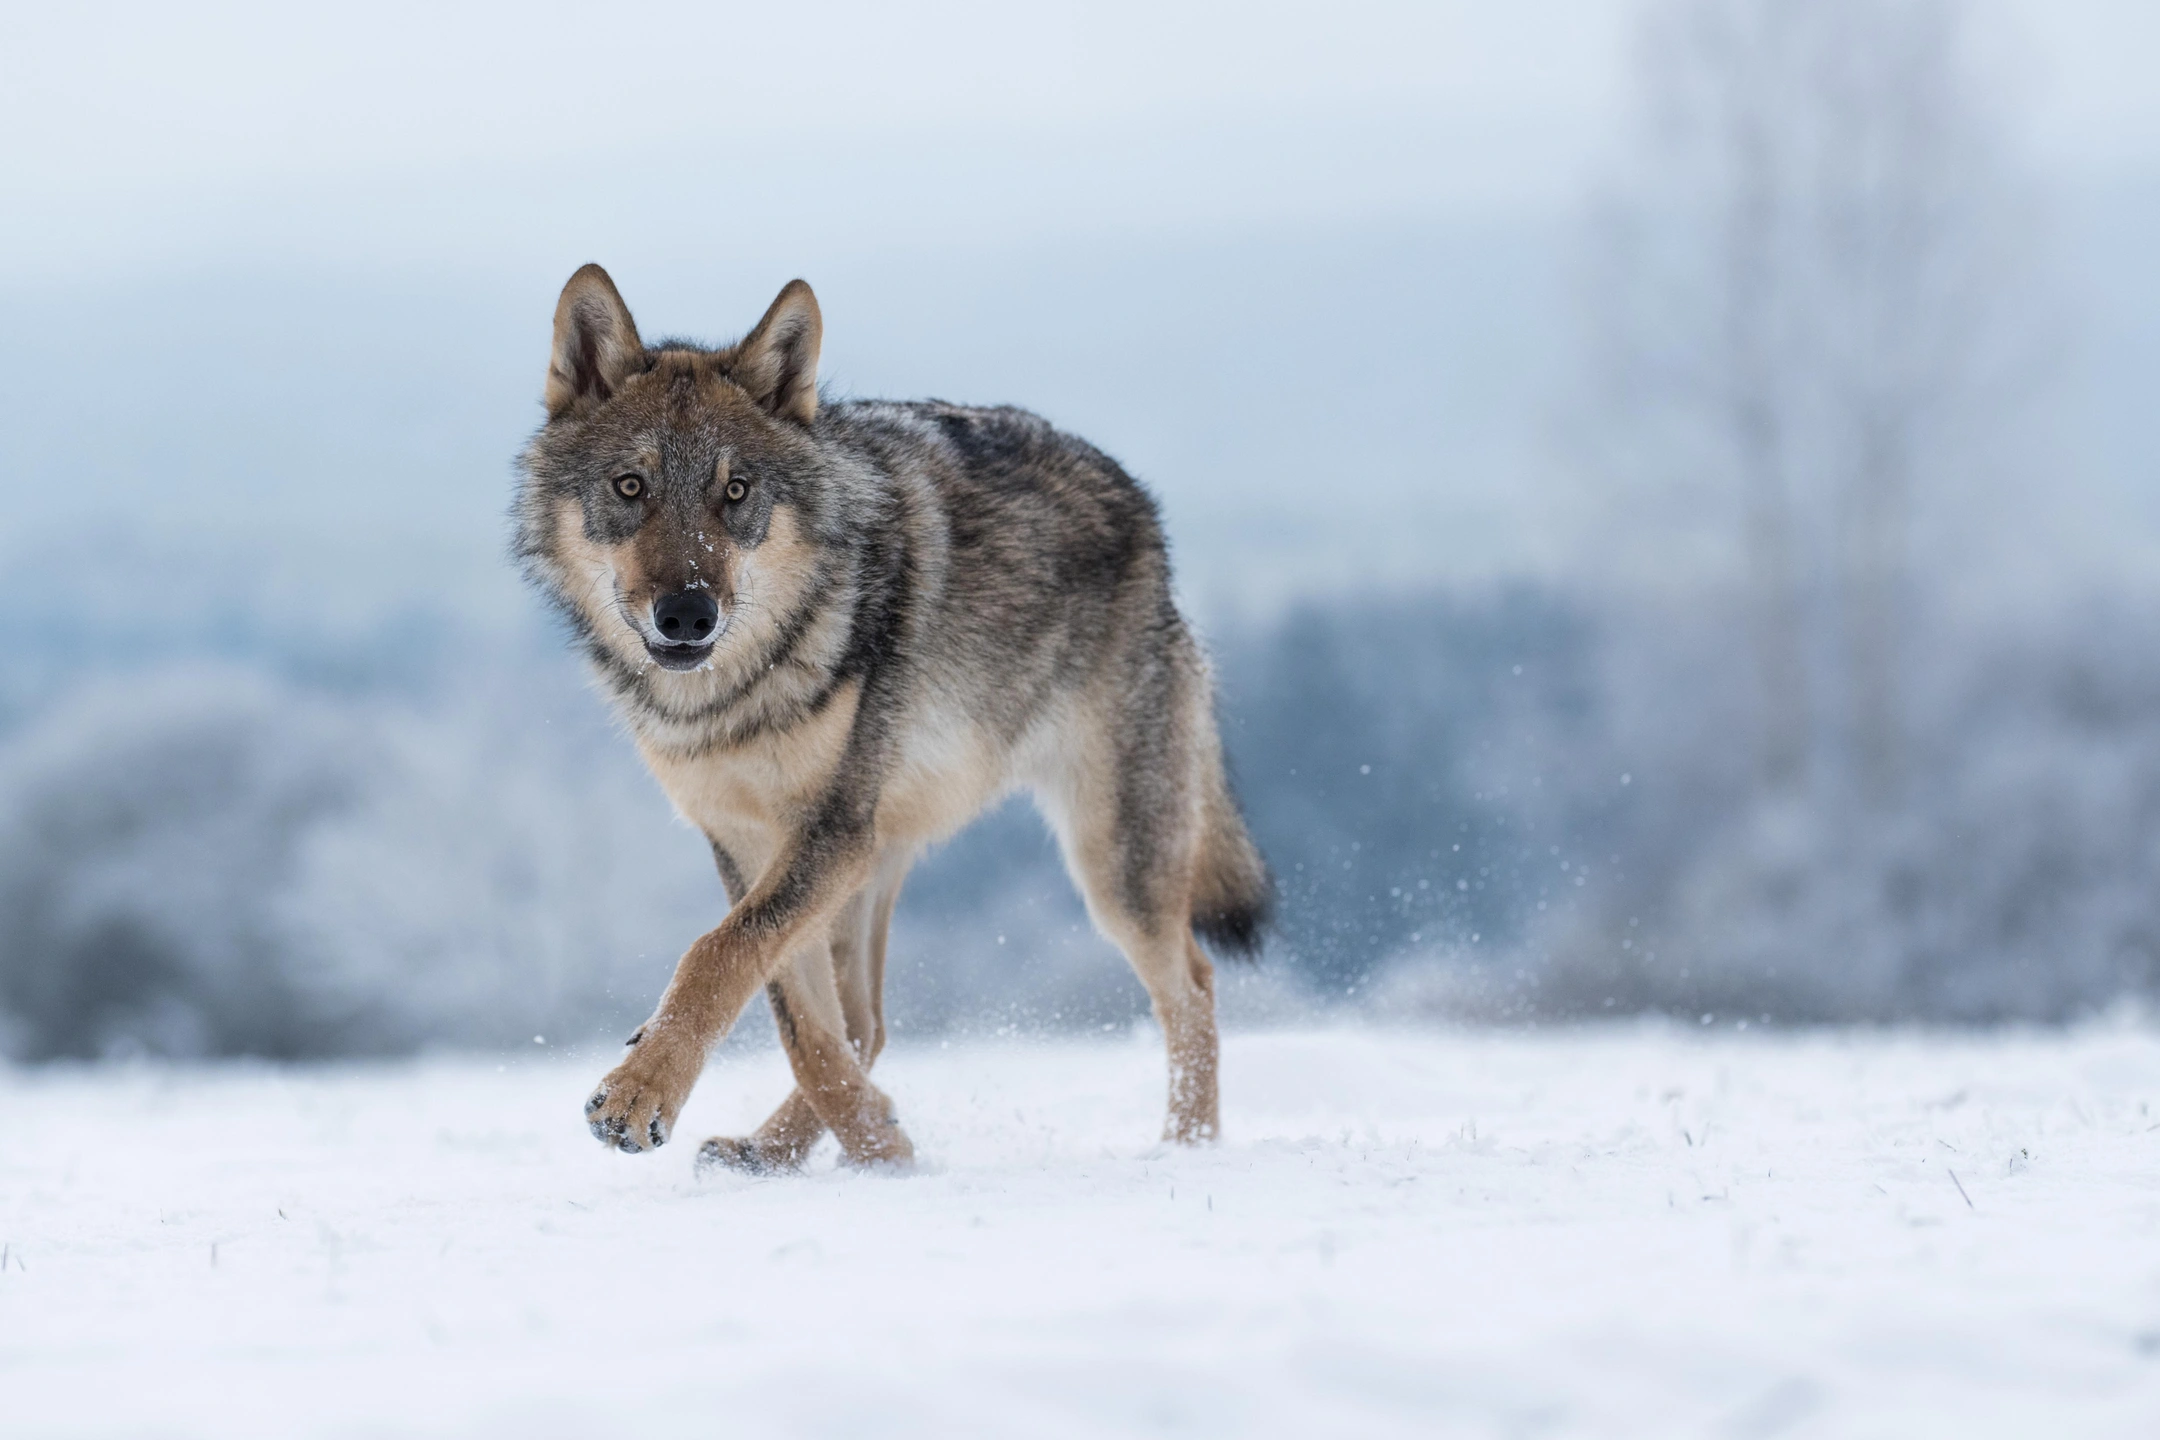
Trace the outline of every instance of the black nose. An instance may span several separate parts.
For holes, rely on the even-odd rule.
[[[661,597],[654,605],[654,622],[663,637],[672,644],[703,645],[712,638],[718,616],[718,605],[707,591],[680,591]]]

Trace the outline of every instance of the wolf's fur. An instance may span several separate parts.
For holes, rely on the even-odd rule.
[[[1174,606],[1159,515],[1148,495],[1107,456],[1024,411],[934,403],[820,402],[815,380],[822,319],[808,285],[791,282],[751,334],[733,346],[645,345],[606,272],[587,265],[562,292],[544,398],[549,417],[522,456],[516,546],[532,578],[562,610],[668,796],[709,839],[733,907],[683,958],[656,1010],[586,1106],[595,1134],[628,1151],[664,1142],[709,1050],[759,988],[768,991],[798,1090],[753,1137],[707,1142],[702,1158],[752,1169],[792,1166],[827,1127],[855,1162],[906,1159],[911,1146],[867,1072],[884,1042],[881,996],[886,925],[912,859],[1013,789],[1031,789],[1054,828],[1096,925],[1121,947],[1146,986],[1169,1045],[1169,1137],[1209,1139],[1218,1128],[1212,969],[1193,938],[1250,953],[1266,920],[1271,885],[1224,776],[1206,661]],[[653,607],[664,597],[719,606],[709,652],[667,641]]]

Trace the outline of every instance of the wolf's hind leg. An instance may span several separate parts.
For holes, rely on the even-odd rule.
[[[1220,1132],[1218,1071],[1219,1055],[1212,965],[1190,934],[1142,928],[1114,921],[1101,927],[1118,943],[1149,994],[1151,1006],[1165,1037],[1168,1074],[1167,1112],[1163,1138],[1183,1145],[1216,1141]]]
[[[1181,1143],[1211,1142],[1219,1135],[1218,1052],[1212,965],[1192,936],[1191,893],[1198,839],[1175,721],[1166,727],[1128,727],[1126,744],[1104,736],[1079,747],[1063,784],[1042,795],[1068,864],[1097,929],[1119,946],[1146,989],[1165,1037],[1168,1063],[1168,1108],[1164,1138]]]

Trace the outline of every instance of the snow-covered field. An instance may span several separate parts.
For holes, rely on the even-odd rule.
[[[667,1150],[624,1158],[592,1143],[578,1113],[603,1054],[298,1070],[141,1068],[0,1073],[0,1433],[47,1435],[1098,1435],[2153,1436],[2160,1420],[2160,1035],[2123,1024],[2060,1035],[1701,1035],[1658,1026],[1527,1033],[1338,1030],[1233,1034],[1225,1053],[1226,1144],[1197,1154],[1158,1147],[1160,1060],[1152,1037],[901,1046],[879,1068],[927,1161],[907,1177],[841,1171],[826,1148],[798,1178],[692,1178],[695,1137],[755,1122],[785,1085],[777,1053],[729,1052],[714,1064]]]

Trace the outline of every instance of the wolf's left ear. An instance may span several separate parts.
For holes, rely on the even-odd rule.
[[[644,367],[644,349],[633,320],[607,272],[597,264],[586,264],[573,275],[562,291],[554,317],[553,348],[544,389],[544,405],[553,420],[583,399],[607,400],[622,383]]]
[[[785,286],[756,327],[738,346],[730,377],[773,414],[808,426],[814,418],[818,403],[816,376],[822,333],[821,313],[809,284],[797,278]]]

